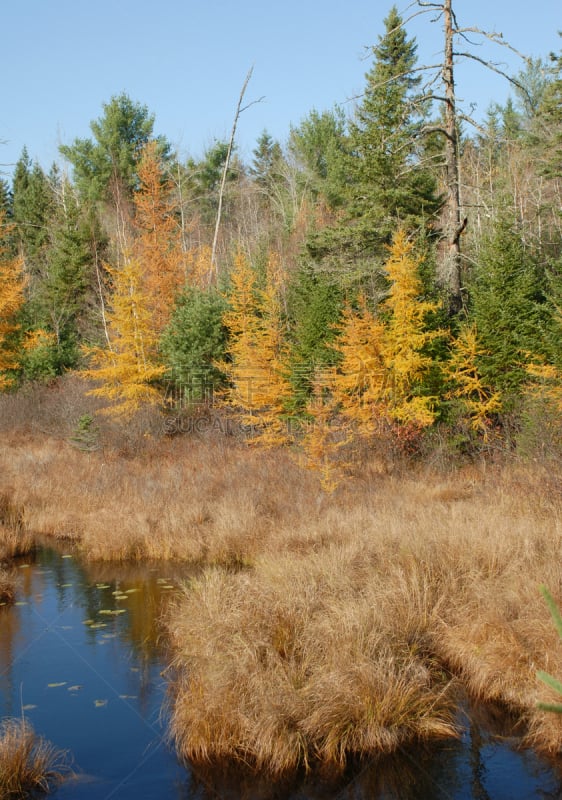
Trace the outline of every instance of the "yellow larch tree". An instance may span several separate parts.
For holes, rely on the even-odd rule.
[[[110,347],[87,348],[86,353],[89,358],[89,369],[83,370],[81,374],[84,378],[93,380],[102,384],[91,390],[91,394],[110,400],[113,404],[105,409],[106,413],[124,417],[131,416],[143,406],[160,401],[160,394],[154,383],[165,373],[165,368],[158,364],[157,355],[158,337],[152,325],[152,311],[143,279],[142,266],[137,258],[125,251],[122,265],[117,269],[106,267],[113,280],[113,293],[107,316],[107,322],[110,339]]]
[[[450,358],[445,370],[446,377],[452,382],[453,387],[446,395],[448,399],[456,399],[460,401],[473,429],[483,434],[484,438],[488,437],[491,415],[501,409],[501,395],[485,385],[479,374],[477,364],[479,356],[484,355],[485,351],[478,343],[477,331],[475,325],[468,325],[463,327],[452,345]]]
[[[332,394],[343,416],[355,424],[360,435],[370,435],[375,431],[377,421],[386,416],[388,409],[388,399],[387,394],[389,371],[385,355],[385,326],[368,308],[364,297],[360,296],[357,311],[347,304],[344,309],[341,322],[338,326],[339,335],[332,347],[341,354],[341,362],[333,373],[332,386]]]
[[[281,274],[278,258],[272,254],[269,259],[266,287],[262,291],[258,288],[255,274],[248,260],[242,252],[238,252],[231,275],[231,289],[228,297],[229,309],[223,317],[224,323],[229,332],[229,349],[230,361],[220,365],[230,384],[224,393],[224,400],[230,407],[235,409],[238,420],[253,431],[254,435],[250,441],[265,446],[279,445],[287,441],[287,428],[284,417],[284,405],[290,394],[290,386],[284,370],[284,333],[280,303]]]
[[[147,308],[152,317],[151,326],[155,334],[159,335],[170,320],[177,294],[185,283],[186,269],[181,241],[181,232],[175,217],[175,206],[172,194],[173,184],[165,175],[161,159],[158,152],[158,143],[152,140],[145,145],[138,167],[139,187],[133,196],[135,210],[134,223],[136,234],[134,240],[134,255],[141,263],[145,290],[147,297]]]
[[[401,230],[394,235],[385,269],[390,283],[389,294],[380,306],[382,314],[386,317],[382,351],[388,375],[384,392],[390,417],[401,423],[410,423],[419,427],[431,425],[436,417],[432,407],[435,398],[415,394],[416,390],[432,365],[431,357],[423,353],[423,348],[433,339],[443,336],[443,332],[438,330],[427,330],[426,315],[439,309],[438,303],[422,300],[423,289],[418,271],[421,260],[414,255],[414,244],[408,241],[405,231]]]
[[[25,300],[25,294],[26,280],[23,269],[23,259],[19,257],[9,258],[4,242],[12,227],[7,221],[6,208],[0,208],[0,392],[12,386],[12,379],[9,372],[18,368],[19,364],[18,353],[13,340],[19,329],[17,316]]]

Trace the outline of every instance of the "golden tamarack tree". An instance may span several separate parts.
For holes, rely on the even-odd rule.
[[[323,483],[332,489],[343,464],[329,468],[329,464],[341,446],[356,437],[367,438],[391,423],[399,431],[403,428],[419,430],[432,424],[435,419],[435,398],[423,394],[420,390],[425,376],[432,364],[432,358],[424,352],[424,347],[435,338],[444,335],[440,330],[428,330],[426,320],[428,314],[437,310],[437,304],[424,300],[421,281],[418,274],[419,260],[413,253],[414,246],[400,230],[394,237],[385,267],[389,282],[389,293],[379,306],[377,316],[368,307],[365,299],[361,294],[355,307],[347,303],[337,328],[338,337],[332,346],[341,356],[336,368],[325,373],[321,392],[316,392],[307,410],[313,425],[302,441],[308,466],[317,466]]]
[[[236,256],[230,279],[231,287],[228,297],[229,309],[224,313],[223,321],[229,333],[228,351],[230,359],[219,366],[228,378],[229,385],[223,394],[223,401],[232,409],[241,424],[249,427],[254,434],[250,441],[266,446],[278,445],[287,442],[287,429],[284,417],[284,406],[290,395],[290,388],[285,371],[284,330],[282,320],[280,294],[282,283],[282,274],[278,258],[270,254],[267,270],[266,286],[261,290],[257,285],[256,274],[245,255],[240,250]]]
[[[180,233],[174,217],[174,208],[171,198],[171,185],[165,176],[156,143],[151,141],[144,148],[138,169],[139,187],[133,196],[134,218],[120,257],[121,264],[118,268],[105,265],[113,283],[107,316],[109,343],[107,347],[86,348],[89,359],[89,369],[82,371],[83,377],[94,380],[101,384],[91,392],[113,402],[107,412],[125,417],[131,415],[143,406],[157,402],[161,398],[156,383],[165,374],[165,367],[159,362],[158,345],[161,334],[174,309],[177,295],[186,280]]]
[[[377,317],[368,309],[364,298],[360,298],[357,311],[347,305],[339,328],[340,334],[333,346],[341,355],[341,361],[333,376],[332,392],[340,407],[342,415],[353,422],[359,435],[370,435],[382,419],[424,428],[435,420],[434,399],[419,392],[422,382],[432,363],[431,357],[424,353],[424,347],[433,339],[442,335],[442,331],[428,330],[426,320],[427,314],[437,310],[438,304],[424,300],[421,281],[418,274],[419,260],[413,253],[414,245],[408,240],[403,230],[394,235],[385,269],[390,284],[388,295],[379,306]]]
[[[141,262],[130,254],[124,252],[122,265],[119,269],[107,268],[113,280],[113,292],[110,307],[107,314],[107,321],[110,338],[110,346],[88,348],[89,368],[82,371],[83,378],[94,380],[100,384],[90,393],[113,402],[105,412],[124,417],[131,416],[143,406],[157,402],[161,396],[153,383],[164,374],[165,368],[157,363],[158,338],[153,326],[148,292],[144,286]]]
[[[150,142],[144,147],[138,168],[139,190],[134,193],[133,199],[135,208],[133,250],[142,265],[144,287],[147,294],[152,329],[159,335],[170,320],[176,297],[185,282],[185,266],[181,243],[181,232],[176,220],[175,205],[172,194],[173,184],[165,175],[156,140]]]
[[[477,362],[479,357],[486,352],[479,344],[475,325],[464,326],[453,343],[449,361],[446,368],[447,377],[452,382],[453,388],[445,395],[449,399],[458,400],[466,417],[470,420],[470,425],[474,430],[483,434],[484,440],[488,436],[491,416],[501,409],[501,397],[500,392],[495,392],[483,382],[478,370]]]
[[[12,227],[7,221],[5,208],[0,208],[0,391],[4,390],[10,386],[13,381],[9,373],[18,368],[19,364],[17,348],[15,338],[19,330],[18,314],[24,302],[26,281],[23,269],[23,261],[22,257],[10,258],[7,253],[7,249],[4,243]]]

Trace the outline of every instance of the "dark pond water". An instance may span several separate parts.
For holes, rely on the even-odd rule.
[[[39,734],[72,753],[77,777],[66,782],[50,796],[59,800],[167,800],[199,800],[203,798],[348,798],[390,800],[529,800],[533,798],[562,798],[562,780],[555,766],[539,759],[531,752],[518,752],[510,739],[491,732],[490,727],[468,723],[463,740],[425,752],[405,751],[391,762],[369,763],[330,788],[320,783],[274,787],[257,779],[211,775],[196,777],[178,762],[166,742],[164,658],[158,620],[163,607],[181,578],[169,565],[142,568],[82,565],[72,553],[58,553],[46,547],[18,568],[20,580],[17,605],[0,608],[0,717],[25,715]]]

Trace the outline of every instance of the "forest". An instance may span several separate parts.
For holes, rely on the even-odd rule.
[[[393,751],[407,741],[455,736],[458,680],[472,700],[500,703],[521,716],[525,742],[552,754],[562,749],[561,719],[537,711],[540,695],[537,668],[562,674],[560,648],[538,585],[547,584],[557,604],[562,600],[558,555],[562,500],[562,52],[522,61],[520,73],[506,77],[507,102],[493,104],[478,123],[457,102],[453,46],[462,33],[448,1],[444,3],[444,63],[428,76],[397,7],[389,9],[354,109],[314,109],[279,143],[264,129],[247,164],[237,154],[236,141],[215,141],[199,159],[181,160],[165,137],[154,135],[155,117],[124,92],[107,100],[87,137],[59,147],[63,164],[46,169],[23,151],[10,181],[0,183],[0,429],[6,447],[0,458],[0,556],[10,557],[29,545],[31,533],[77,542],[90,561],[163,559],[196,563],[204,572],[185,588],[165,623],[172,654],[172,735],[181,756],[194,765],[231,757],[277,776],[317,763],[344,769],[351,756]]]
[[[312,112],[294,128],[283,145],[262,132],[249,165],[241,163],[231,142],[216,141],[199,161],[179,162],[169,141],[153,136],[154,116],[125,94],[111,98],[91,125],[92,137],[60,147],[65,166],[46,171],[23,151],[10,184],[2,183],[2,294],[0,300],[1,381],[5,392],[73,373],[93,383],[110,414],[126,418],[145,406],[157,404],[169,415],[168,430],[182,426],[181,416],[202,402],[228,408],[262,445],[297,443],[309,462],[332,463],[344,441],[382,439],[421,450],[440,431],[452,448],[467,452],[495,442],[499,446],[555,446],[561,398],[560,294],[561,180],[560,56],[528,61],[509,85],[515,98],[489,109],[484,123],[472,128],[455,104],[453,67],[443,73],[444,89],[429,89],[400,16],[394,7],[385,20],[386,32],[374,48],[363,93],[350,117],[337,108]]]

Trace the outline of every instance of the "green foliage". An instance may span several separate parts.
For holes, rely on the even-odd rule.
[[[289,139],[289,151],[295,160],[299,170],[300,180],[315,199],[322,198],[330,208],[336,208],[342,205],[347,181],[345,167],[347,152],[347,141],[345,119],[342,110],[336,106],[334,110],[319,112],[314,109],[301,122],[297,127],[292,127]]]
[[[99,445],[99,429],[95,422],[94,417],[90,414],[84,414],[79,418],[74,431],[70,438],[71,443],[79,449],[83,451],[92,451],[98,449]]]
[[[350,123],[345,149],[345,158],[339,158],[345,175],[345,203],[339,218],[336,222],[313,233],[307,241],[308,254],[325,269],[333,269],[361,281],[367,294],[376,295],[383,287],[373,276],[380,274],[393,233],[399,227],[420,230],[426,229],[441,206],[434,175],[423,165],[419,133],[427,106],[415,91],[420,78],[413,75],[416,62],[416,43],[408,39],[400,16],[394,6],[385,20],[385,33],[373,49],[374,64],[366,76],[366,86],[360,102]]]
[[[316,377],[323,370],[337,362],[339,354],[330,346],[336,337],[335,327],[339,320],[343,309],[344,293],[331,276],[305,266],[297,272],[289,291],[289,304],[292,310],[290,342],[291,353],[290,360],[290,381],[293,387],[294,395],[293,402],[296,410],[304,407],[311,394]]]
[[[161,339],[160,348],[167,368],[173,384],[195,401],[203,400],[214,391],[224,380],[224,374],[214,365],[225,357],[226,333],[222,320],[226,306],[226,302],[220,293],[213,289],[204,290],[194,287],[186,287],[180,295],[170,322]]]
[[[481,347],[484,352],[478,358],[477,366],[483,381],[494,390],[499,390],[504,398],[518,393],[527,376],[525,365],[529,353],[541,354],[544,350],[545,333],[548,317],[544,292],[544,279],[538,268],[532,252],[525,247],[522,232],[510,218],[500,219],[490,237],[484,242],[479,264],[470,288],[471,298],[471,318],[475,322]]]
[[[562,617],[558,608],[551,594],[545,586],[541,586],[541,591],[548,607],[555,626],[559,636],[562,642]],[[554,677],[543,671],[538,671],[537,676],[540,680],[551,688],[562,697],[562,683]],[[539,703],[538,707],[543,710],[550,711],[557,713],[562,713],[562,704]]]
[[[12,203],[13,221],[16,227],[19,249],[24,258],[26,271],[31,275],[33,288],[33,281],[44,273],[46,262],[46,252],[49,242],[49,221],[53,212],[55,200],[53,184],[39,165],[32,162],[25,148],[15,167],[13,181],[13,199]]]
[[[75,183],[82,197],[91,201],[114,199],[121,190],[128,196],[137,186],[137,164],[144,145],[153,137],[154,115],[149,114],[147,107],[131,100],[124,92],[103,104],[103,115],[89,124],[95,139],[76,139],[72,145],[61,145],[60,152],[73,166]],[[157,137],[163,158],[169,156],[170,147],[163,137]]]

